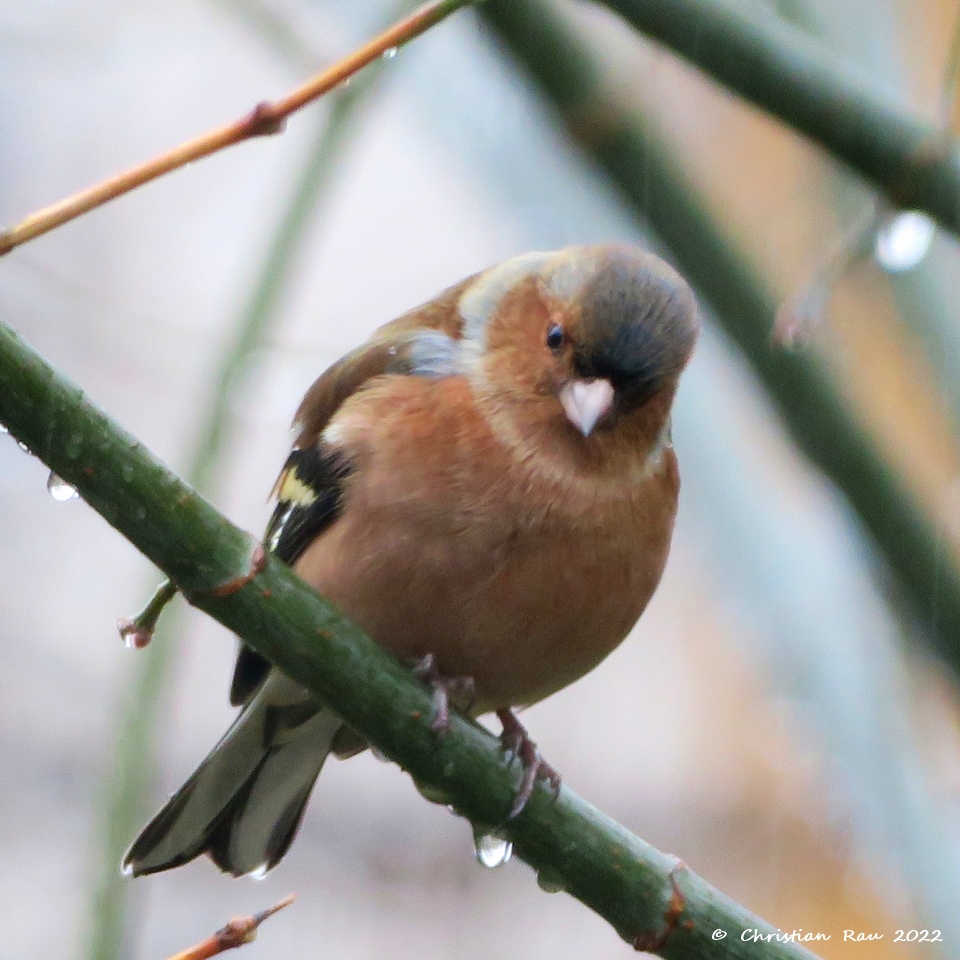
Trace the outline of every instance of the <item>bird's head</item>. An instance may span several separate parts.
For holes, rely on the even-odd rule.
[[[487,397],[507,408],[519,404],[526,410],[519,416],[550,421],[574,443],[602,443],[602,436],[624,426],[652,440],[666,422],[679,375],[690,358],[700,326],[691,288],[674,270],[653,254],[630,245],[571,247],[551,254],[526,254],[481,274],[462,296],[463,339],[474,344],[476,378]]]

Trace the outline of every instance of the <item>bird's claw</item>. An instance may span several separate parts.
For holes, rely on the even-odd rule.
[[[475,700],[475,685],[472,677],[449,677],[442,675],[436,664],[436,660],[433,654],[427,654],[414,664],[412,669],[415,676],[430,686],[433,692],[433,716],[429,728],[440,737],[446,736],[450,728],[450,707],[451,699],[469,712]]]
[[[523,770],[523,775],[512,806],[507,816],[508,820],[515,818],[523,810],[530,798],[537,780],[542,779],[547,780],[555,796],[559,794],[561,783],[561,775],[542,758],[536,744],[529,736],[525,728],[510,709],[500,709],[496,713],[502,725],[501,744],[506,752],[520,760]]]

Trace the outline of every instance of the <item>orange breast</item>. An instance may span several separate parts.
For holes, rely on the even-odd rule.
[[[659,580],[666,558],[675,515],[678,485],[675,460],[669,448],[643,481],[619,485],[578,475],[567,482],[553,470],[543,474],[529,456],[520,457],[495,438],[462,379],[432,382],[401,378],[352,398],[337,416],[335,436],[353,453],[356,469],[347,486],[342,517],[303,554],[296,570],[378,642],[404,660],[433,653],[444,675],[473,677],[478,693],[477,712],[535,702],[582,676],[618,645],[642,613]]]

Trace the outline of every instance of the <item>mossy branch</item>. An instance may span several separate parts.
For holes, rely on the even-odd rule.
[[[868,180],[898,208],[924,210],[955,234],[960,234],[960,143],[949,131],[924,121],[879,92],[877,87],[830,51],[824,43],[757,4],[734,6],[726,0],[601,0],[638,29],[673,50],[738,95],[764,109],[816,143]]]
[[[279,561],[262,557],[256,540],[228,522],[193,489],[181,481],[4,325],[0,324],[0,421],[62,478],[73,484],[86,501],[172,579],[191,603],[210,614],[299,682],[321,696],[376,747],[412,774],[416,781],[475,823],[502,826],[513,800],[520,772],[505,763],[497,741],[486,729],[460,716],[453,716],[451,734],[440,741],[430,728],[432,697],[395,658],[374,643]],[[536,790],[524,812],[504,828],[516,850],[553,888],[562,887],[606,919],[629,944],[678,960],[757,957],[797,960],[813,956],[793,942],[742,940],[753,931],[776,938],[777,931],[720,893],[674,858],[657,851],[564,787],[557,799],[545,786]],[[723,939],[714,938],[714,930],[726,931]]]

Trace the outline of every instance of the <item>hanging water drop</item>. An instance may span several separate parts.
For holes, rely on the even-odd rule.
[[[397,47],[390,47],[383,51],[382,59],[387,60],[391,60],[396,57],[397,53]]]
[[[7,427],[4,424],[0,423],[0,434],[6,434],[9,432]]]
[[[931,245],[936,229],[934,221],[925,214],[918,211],[907,211],[898,214],[888,220],[878,232],[875,245],[875,256],[879,264],[887,271],[894,272],[906,271],[918,265],[926,255]]]
[[[145,627],[135,620],[118,620],[117,625],[124,647],[131,650],[139,650],[144,648],[151,642],[153,635],[152,630]]]
[[[255,880],[262,880],[266,878],[270,871],[270,864],[266,863],[263,863],[254,870],[249,873],[250,877]]]
[[[474,848],[477,861],[483,866],[489,869],[493,869],[505,865],[512,858],[512,843],[504,838],[491,834],[485,833],[475,828],[474,833]]]
[[[52,471],[48,476],[47,485],[47,489],[54,500],[58,502],[66,502],[79,496],[76,489]]]

